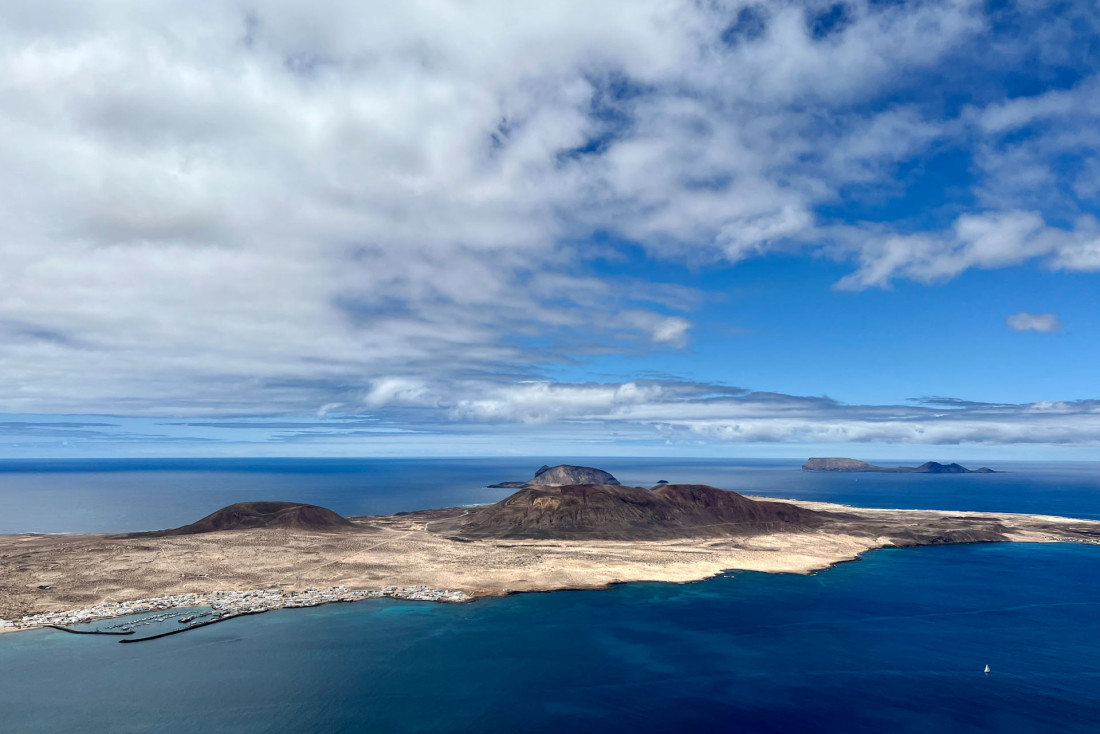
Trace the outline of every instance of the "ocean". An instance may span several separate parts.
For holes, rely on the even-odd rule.
[[[887,550],[809,576],[732,572],[694,584],[632,583],[605,590],[527,594],[457,605],[378,600],[245,617],[140,645],[45,630],[0,635],[0,732],[516,732],[669,732],[1097,732],[1100,726],[1100,547],[1068,544],[987,544]],[[319,460],[91,462],[5,462],[0,468],[1,532],[134,530],[180,525],[231,502],[252,499],[294,499],[322,504],[349,515],[493,501],[509,493],[483,484],[529,476],[542,460]],[[825,475],[800,473],[797,462],[586,460],[630,482],[701,481],[753,493],[875,506],[1018,511],[1100,518],[1100,464],[997,464],[1009,472],[992,475]]]
[[[959,475],[813,473],[800,471],[801,462],[790,460],[677,460],[663,459],[542,457],[497,459],[218,459],[0,460],[0,533],[39,532],[116,532],[170,528],[190,523],[228,504],[245,501],[286,500],[319,504],[345,515],[363,515],[496,502],[514,490],[486,488],[490,483],[531,478],[542,463],[596,465],[611,472],[624,483],[649,487],[661,481],[708,484],[745,493],[786,498],[838,502],[857,506],[1044,513],[1100,520],[1100,462],[998,462],[993,466],[1004,473]],[[921,461],[878,462],[911,465]],[[974,469],[981,462],[960,462]]]

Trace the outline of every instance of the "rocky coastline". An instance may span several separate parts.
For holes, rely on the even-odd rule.
[[[220,621],[239,616],[261,613],[278,609],[312,607],[335,602],[353,602],[367,599],[388,598],[408,600],[459,603],[472,600],[465,592],[447,589],[435,589],[422,585],[409,586],[390,586],[380,589],[352,589],[346,586],[333,587],[326,590],[310,588],[300,591],[273,589],[241,591],[217,591],[206,594],[179,594],[128,601],[111,602],[65,611],[28,615],[16,620],[0,620],[0,631],[13,631],[52,626],[65,627],[145,613],[197,607],[209,607],[216,620]]]

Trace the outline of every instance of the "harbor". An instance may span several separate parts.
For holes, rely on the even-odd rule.
[[[149,637],[127,638],[126,643],[174,634],[240,616],[257,614],[278,609],[312,607],[330,603],[363,601],[367,599],[390,598],[407,600],[457,603],[469,601],[470,597],[462,591],[432,588],[424,585],[390,586],[379,589],[352,589],[345,585],[326,589],[308,588],[300,591],[279,589],[236,591],[217,591],[206,594],[189,593],[127,601],[109,602],[67,611],[28,615],[16,620],[0,620],[0,632],[48,627],[76,633],[126,635],[132,634],[133,626],[166,621],[174,616],[185,626]],[[96,630],[73,630],[69,627],[154,612],[167,612],[191,608],[207,608],[205,612],[154,615],[130,624]]]

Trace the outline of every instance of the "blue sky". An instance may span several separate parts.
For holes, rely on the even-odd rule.
[[[709,294],[709,302],[692,313],[692,338],[686,348],[645,355],[611,355],[560,370],[564,379],[631,379],[646,370],[706,382],[722,382],[793,394],[827,395],[846,402],[895,403],[930,395],[966,396],[970,400],[1024,402],[1079,399],[1096,393],[1100,345],[1096,314],[1100,312],[1100,290],[1095,274],[1052,273],[1038,268],[970,271],[947,283],[928,285],[903,282],[890,288],[837,293],[831,286],[849,271],[845,266],[827,261],[777,255],[695,274],[686,269],[654,268],[650,275],[658,278],[660,270]],[[1006,315],[1019,311],[1058,313],[1066,325],[1056,333],[1017,332],[1005,325]]]
[[[1093,3],[959,0],[743,3],[563,2],[535,8],[499,2],[363,4],[194,4],[160,0],[132,7],[92,0],[76,10],[48,2],[15,2],[0,30],[0,198],[7,213],[0,225],[0,457],[539,454],[620,455],[1096,458],[1100,430],[1100,24]]]

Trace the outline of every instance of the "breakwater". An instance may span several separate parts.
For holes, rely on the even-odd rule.
[[[47,627],[71,634],[92,635],[125,636],[134,634],[133,630],[123,631],[95,630],[78,630],[56,625],[44,625]]]
[[[182,633],[202,627],[211,625],[241,616],[245,616],[248,614],[257,614],[261,612],[247,612],[249,613],[229,614],[218,616],[185,626],[163,632],[141,637],[124,639],[119,641],[121,643],[131,643],[147,641],[158,639]]]

